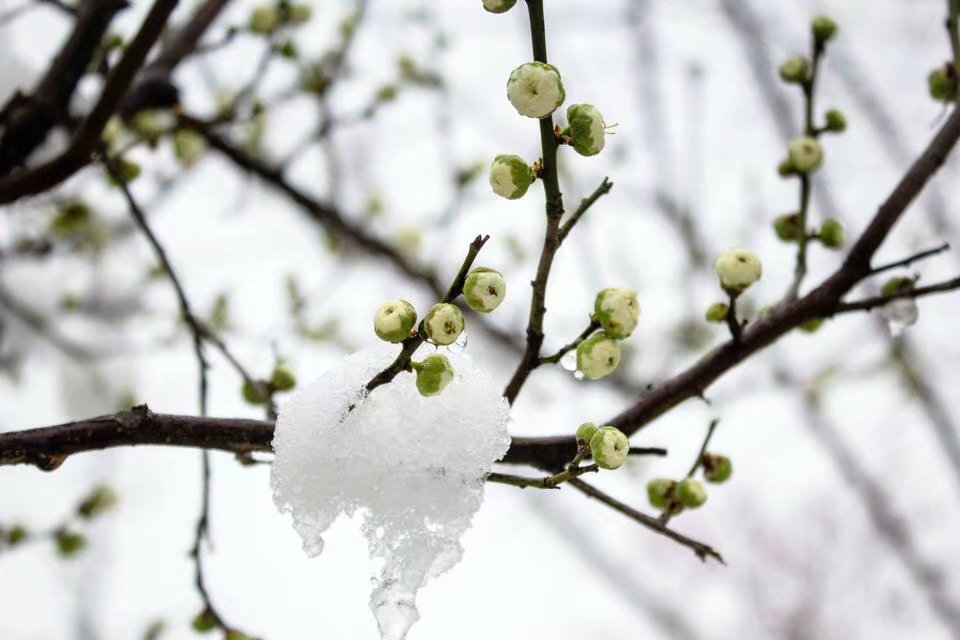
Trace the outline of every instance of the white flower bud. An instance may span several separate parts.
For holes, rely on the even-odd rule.
[[[602,378],[613,372],[619,364],[621,356],[621,351],[619,343],[602,331],[595,334],[578,345],[577,350],[577,369],[588,379],[593,380]]]
[[[505,297],[506,289],[504,278],[497,270],[481,267],[472,270],[468,275],[465,281],[463,291],[466,303],[471,309],[483,313],[490,313],[499,306]]]
[[[554,66],[539,62],[530,62],[517,67],[510,75],[507,85],[507,95],[511,103],[520,114],[528,117],[540,119],[551,115],[563,102],[565,98],[565,93],[559,72]]]
[[[637,325],[640,312],[636,291],[622,287],[612,287],[601,290],[595,298],[594,315],[606,333],[612,338],[621,339],[629,337]]]
[[[810,173],[819,167],[823,159],[823,152],[822,147],[818,141],[811,137],[800,137],[790,142],[788,149],[788,160],[795,171],[802,174]]]
[[[720,254],[715,263],[715,271],[721,286],[730,295],[737,296],[762,277],[762,265],[754,253],[746,249],[731,249]]]
[[[599,468],[610,470],[618,469],[626,459],[629,453],[629,442],[627,436],[614,426],[603,426],[594,433],[590,440],[591,455]]]
[[[393,343],[399,343],[408,337],[416,324],[417,314],[414,306],[405,300],[397,299],[381,305],[375,314],[374,325],[375,332],[380,339]]]
[[[454,370],[446,356],[439,354],[430,354],[421,362],[410,362],[416,374],[416,386],[421,395],[429,397],[437,395],[454,379]]]
[[[590,104],[574,104],[568,108],[567,115],[569,126],[567,133],[570,138],[570,143],[577,152],[584,156],[592,156],[597,154],[605,147],[605,133],[606,125],[602,115],[596,107]]]
[[[464,329],[464,318],[459,308],[454,305],[446,303],[438,303],[431,308],[425,316],[423,322],[426,335],[436,345],[449,345],[457,339]]]
[[[484,9],[492,13],[503,13],[511,9],[516,4],[516,0],[483,0]]]
[[[490,169],[490,184],[496,194],[508,199],[519,199],[526,193],[530,185],[535,181],[536,177],[531,167],[518,155],[502,154],[495,157]]]

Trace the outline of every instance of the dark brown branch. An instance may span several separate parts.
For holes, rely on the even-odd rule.
[[[115,112],[133,80],[162,31],[178,0],[156,0],[138,32],[107,79],[97,103],[81,124],[66,150],[62,154],[43,164],[16,173],[0,180],[0,205],[51,189],[71,176],[91,161],[107,121]]]

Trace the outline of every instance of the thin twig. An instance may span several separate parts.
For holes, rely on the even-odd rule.
[[[839,303],[831,315],[834,315],[858,311],[868,311],[881,307],[894,300],[908,298],[915,299],[936,294],[949,292],[960,289],[960,276],[940,283],[896,292],[889,295],[877,296],[858,301]]]
[[[574,227],[588,210],[604,195],[608,194],[613,187],[613,183],[606,176],[601,183],[594,191],[591,195],[583,199],[577,208],[561,225],[558,234],[560,244],[564,241]]]
[[[949,242],[946,242],[934,248],[916,253],[904,259],[882,265],[878,267],[871,268],[869,275],[876,275],[891,270],[909,266],[915,262],[934,256],[949,250],[950,246]]]
[[[557,352],[550,356],[541,357],[537,365],[558,363],[567,353],[575,349],[585,340],[597,330],[601,327],[598,321],[591,319],[590,323],[587,327],[575,340],[560,348]]]
[[[561,484],[588,473],[595,473],[599,471],[599,467],[595,463],[581,467],[570,468],[550,476],[539,478],[531,478],[509,474],[497,473],[492,473],[487,476],[487,481],[496,483],[505,484],[521,488],[554,489],[558,489]]]

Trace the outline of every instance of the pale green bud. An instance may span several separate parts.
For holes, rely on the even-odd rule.
[[[108,486],[99,486],[77,506],[77,514],[84,519],[91,519],[110,509],[116,503],[117,497],[114,491]]]
[[[310,19],[312,14],[312,10],[309,4],[301,3],[289,5],[286,18],[290,23],[299,25],[308,22]]]
[[[809,61],[803,56],[795,55],[787,58],[781,65],[779,69],[779,74],[784,82],[800,84],[807,81],[809,77]]]
[[[276,6],[270,5],[263,5],[255,8],[250,15],[249,28],[252,32],[265,35],[276,29],[279,23],[279,14]]]
[[[836,109],[827,110],[825,117],[827,130],[837,133],[843,132],[847,126],[846,118],[842,112]]]
[[[836,22],[827,16],[819,15],[812,20],[811,27],[812,33],[816,41],[822,44],[826,42],[834,36],[838,28]]]
[[[676,497],[678,501],[682,506],[690,508],[696,508],[701,506],[707,501],[707,494],[702,484],[698,481],[692,478],[685,478],[678,483],[676,490]]]
[[[739,248],[725,251],[718,257],[715,263],[715,271],[722,288],[731,295],[736,296],[740,294],[761,278],[762,274],[762,267],[761,263],[754,253],[746,249]]]
[[[670,505],[672,496],[675,490],[676,482],[666,478],[657,478],[650,480],[647,484],[647,493],[650,505],[658,509],[664,510]]]
[[[731,460],[727,456],[708,453],[704,455],[703,462],[704,476],[707,481],[713,483],[722,483],[728,480],[732,475],[733,469]]]
[[[187,167],[193,166],[200,158],[206,149],[206,140],[202,135],[192,130],[184,129],[180,129],[174,135],[173,141],[175,156],[180,163]]]
[[[799,326],[800,330],[806,333],[810,334],[814,333],[819,330],[822,325],[824,321],[822,318],[814,318],[803,323]]]
[[[417,317],[416,311],[412,304],[402,298],[382,304],[378,309],[374,318],[374,327],[376,335],[382,340],[393,343],[399,343],[409,337],[416,323]]]
[[[288,391],[293,389],[296,385],[297,381],[295,373],[291,365],[287,361],[281,360],[276,363],[271,375],[270,383],[278,391]]]
[[[727,303],[721,302],[715,302],[709,306],[705,314],[706,321],[714,323],[720,323],[725,322],[729,311],[729,307]]]
[[[579,344],[577,348],[577,369],[588,379],[593,380],[602,378],[613,372],[619,364],[621,356],[621,349],[618,341],[610,337],[605,332],[600,331]]]
[[[825,247],[832,248],[839,248],[843,246],[845,242],[845,231],[843,225],[835,219],[831,218],[824,221],[818,233],[818,237],[820,241]]]
[[[459,308],[454,305],[446,303],[438,303],[432,307],[425,316],[423,321],[425,332],[430,341],[438,345],[448,345],[454,342],[460,335],[464,329],[464,318]]]
[[[601,290],[595,298],[594,317],[608,335],[613,338],[622,339],[629,337],[637,325],[640,312],[636,291],[622,287],[612,287]]]
[[[454,370],[446,356],[439,354],[430,354],[421,362],[412,362],[411,365],[416,374],[416,386],[421,395],[429,397],[440,394],[444,388],[452,382],[454,377]]]
[[[265,404],[268,395],[264,387],[264,385],[256,381],[250,380],[244,382],[242,389],[242,395],[245,401],[253,405]]]
[[[778,238],[783,241],[788,242],[800,242],[805,234],[801,223],[801,216],[797,213],[790,213],[779,216],[773,220],[773,227]]]
[[[598,466],[603,469],[612,470],[619,468],[626,459],[629,453],[629,442],[627,436],[614,426],[604,426],[596,430],[589,441],[592,457]]]
[[[466,304],[473,310],[483,313],[489,313],[496,309],[502,302],[505,296],[506,290],[505,280],[500,272],[488,268],[480,267],[472,270],[467,277],[464,284],[463,292]]]
[[[496,194],[508,199],[519,199],[525,194],[530,186],[536,179],[533,169],[520,156],[508,154],[502,154],[495,157],[491,165],[489,181],[492,188]]]
[[[516,4],[516,0],[483,0],[483,6],[486,11],[493,13],[503,13],[511,9]]]
[[[801,137],[793,140],[789,145],[788,150],[788,155],[791,166],[799,173],[803,174],[807,174],[817,169],[821,164],[823,160],[823,151],[822,147],[818,141],[811,137]]]
[[[576,434],[576,439],[579,445],[581,446],[590,442],[593,436],[598,430],[597,426],[591,422],[585,422],[578,427]]]
[[[510,74],[507,85],[507,94],[510,102],[520,114],[528,117],[540,119],[550,115],[565,101],[565,93],[559,72],[554,66],[540,62],[530,62],[519,66]]]
[[[898,276],[888,279],[881,288],[881,295],[885,297],[892,296],[905,291],[909,291],[913,289],[915,284],[914,280],[909,277]]]
[[[574,104],[567,109],[568,127],[567,133],[570,138],[570,143],[577,152],[584,156],[592,156],[597,154],[605,147],[605,133],[606,125],[602,115],[596,107],[590,104]]]
[[[958,95],[960,95],[960,79],[956,70],[955,71],[949,63],[933,70],[928,77],[928,86],[931,97],[937,101],[946,102],[951,102],[958,99]]]

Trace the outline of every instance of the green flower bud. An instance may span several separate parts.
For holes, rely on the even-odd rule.
[[[85,537],[77,533],[64,529],[56,531],[54,538],[59,556],[66,558],[72,557],[88,545]]]
[[[898,276],[891,278],[885,282],[881,289],[881,295],[887,297],[895,295],[899,293],[912,290],[914,287],[915,283],[913,279],[909,277]]]
[[[707,481],[713,483],[722,483],[728,480],[732,475],[732,463],[729,457],[721,455],[711,454],[704,454],[703,462],[704,476]]]
[[[650,480],[647,484],[647,493],[650,504],[655,508],[663,510],[667,509],[671,502],[677,484],[675,481],[665,478],[657,478]]]
[[[205,609],[205,610],[195,616],[191,624],[192,628],[199,633],[205,633],[216,629],[218,626],[217,620],[214,614],[210,611]]]
[[[385,84],[379,88],[376,95],[376,99],[380,102],[390,102],[396,99],[398,92],[396,85],[390,84]]]
[[[778,173],[782,177],[788,177],[795,174],[796,170],[788,158],[780,162],[777,169]]]
[[[715,263],[715,271],[721,286],[727,293],[733,296],[738,296],[762,277],[762,267],[761,263],[754,253],[746,249],[729,249],[720,254]]]
[[[508,199],[519,199],[525,194],[530,186],[536,179],[533,169],[518,155],[502,154],[495,157],[490,169],[489,183],[496,194]]]
[[[22,525],[14,525],[10,530],[6,532],[6,541],[9,546],[12,547],[16,546],[23,542],[28,538],[29,534],[28,530]]]
[[[584,156],[592,156],[597,154],[605,147],[605,133],[606,125],[602,115],[596,107],[590,104],[574,104],[567,109],[567,116],[569,124],[568,134],[570,138],[570,143],[577,152]]]
[[[120,158],[117,161],[120,177],[125,184],[129,184],[135,181],[141,174],[141,169],[140,164]],[[116,184],[111,175],[110,180],[111,183]]]
[[[827,16],[819,15],[812,19],[811,28],[814,39],[821,44],[826,42],[834,36],[838,28],[836,22]]]
[[[623,339],[629,337],[637,325],[640,312],[636,291],[621,287],[610,287],[602,290],[596,295],[594,309],[594,317],[600,324],[608,336],[617,339]]]
[[[957,73],[948,62],[947,64],[936,68],[928,75],[928,86],[931,97],[935,100],[943,102],[951,102],[956,100],[960,94],[960,79]]]
[[[97,516],[110,509],[117,502],[117,497],[114,491],[108,486],[99,486],[77,506],[77,513],[81,518],[89,520]]]
[[[824,221],[818,233],[818,237],[820,241],[825,247],[832,248],[839,248],[843,246],[845,241],[845,233],[843,225],[835,219],[831,218]]]
[[[511,9],[516,4],[516,0],[483,0],[483,6],[486,11],[493,13],[503,13]]]
[[[800,242],[805,234],[801,223],[801,216],[797,213],[791,213],[779,216],[774,219],[773,226],[776,234],[779,239],[786,242]]]
[[[178,161],[183,165],[187,167],[192,167],[198,161],[206,149],[206,141],[204,137],[195,131],[186,129],[180,129],[174,135],[173,142],[175,155]]]
[[[289,22],[297,25],[306,23],[311,19],[312,11],[310,5],[303,3],[299,3],[288,6],[286,17]]]
[[[267,394],[262,384],[256,381],[251,380],[245,381],[242,387],[242,396],[247,403],[254,405],[260,405],[265,403],[267,399]]]
[[[297,381],[295,373],[291,365],[287,361],[281,360],[276,363],[271,376],[270,382],[273,388],[279,391],[288,391],[293,389],[296,385]]]
[[[226,631],[226,633],[223,640],[251,640],[250,636],[249,636],[242,632],[232,629]]]
[[[619,364],[621,356],[621,349],[618,341],[612,338],[604,332],[600,331],[579,344],[576,351],[577,355],[577,369],[588,379],[593,380],[602,378],[613,372]]]
[[[800,84],[806,82],[809,77],[809,62],[805,56],[795,55],[787,58],[781,65],[779,69],[779,74],[784,82]]]
[[[430,354],[421,362],[412,362],[411,365],[416,374],[416,386],[421,395],[428,397],[438,395],[453,380],[454,370],[446,356],[439,354]]]
[[[591,422],[585,422],[578,427],[576,434],[576,439],[579,446],[581,446],[590,442],[593,436],[598,430],[597,426]]]
[[[822,147],[818,141],[811,137],[801,137],[793,140],[789,145],[788,150],[788,155],[790,163],[797,172],[803,174],[807,174],[815,170],[821,165],[823,158],[823,152]]]
[[[688,508],[697,508],[703,505],[707,499],[707,494],[702,484],[698,481],[692,478],[685,478],[678,483],[676,490],[676,498],[681,505]]]
[[[497,270],[482,267],[471,270],[465,281],[463,291],[466,304],[473,310],[483,313],[489,313],[496,309],[502,302],[505,296],[506,288],[503,276]]]
[[[825,116],[826,124],[826,128],[830,131],[838,133],[843,132],[847,126],[845,115],[840,111],[835,109],[831,109],[826,112]]]
[[[417,317],[416,311],[412,304],[402,299],[398,299],[383,304],[378,309],[374,318],[374,327],[376,335],[382,340],[393,343],[398,343],[409,337],[416,323]]]
[[[426,334],[430,341],[438,345],[448,345],[454,342],[460,335],[464,329],[464,318],[459,308],[454,305],[446,303],[437,303],[427,312],[423,322]]]
[[[253,33],[264,35],[268,34],[275,30],[278,26],[280,17],[276,7],[272,5],[262,5],[254,9],[250,15],[249,28]]]
[[[815,318],[805,322],[800,325],[799,329],[805,333],[811,334],[819,330],[822,325],[824,320],[821,318]]]
[[[709,306],[705,314],[706,322],[719,323],[725,322],[729,311],[729,305],[723,302],[715,302]]]
[[[559,72],[554,66],[540,62],[530,62],[519,66],[510,74],[507,85],[507,94],[510,102],[520,114],[528,117],[540,119],[550,115],[565,101],[565,93]]]
[[[57,235],[64,236],[74,235],[86,229],[93,219],[93,211],[85,202],[78,200],[70,200],[61,205],[56,215],[52,220],[50,224],[50,228],[53,233]]]
[[[600,469],[614,470],[620,467],[626,459],[629,453],[629,442],[627,436],[614,426],[603,426],[594,433],[590,440],[591,455]]]

